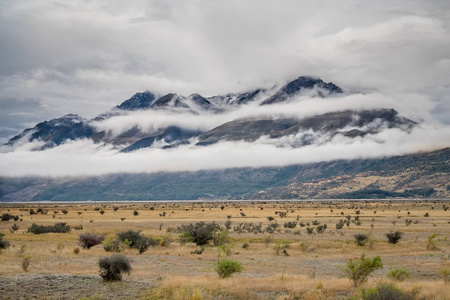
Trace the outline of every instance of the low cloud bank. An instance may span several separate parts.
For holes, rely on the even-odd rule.
[[[81,140],[68,143],[55,148],[42,151],[30,151],[30,144],[25,148],[19,148],[12,152],[0,154],[0,176],[89,176],[116,173],[143,173],[189,171],[233,168],[240,167],[256,167],[283,166],[341,159],[374,158],[388,156],[400,155],[422,151],[430,151],[450,146],[448,139],[450,135],[450,127],[439,125],[429,125],[423,124],[415,128],[409,133],[396,129],[387,129],[375,135],[367,135],[362,138],[348,138],[338,135],[326,143],[294,148],[281,139],[277,140],[262,138],[253,143],[239,142],[223,142],[205,147],[189,145],[167,150],[153,148],[143,149],[130,153],[121,153],[110,145],[96,144],[89,140]]]

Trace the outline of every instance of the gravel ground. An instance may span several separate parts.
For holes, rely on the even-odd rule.
[[[22,274],[24,275],[4,276],[0,276],[0,299],[81,299],[85,298],[90,299],[140,299],[154,284],[149,280],[137,279],[125,277],[123,281],[110,283],[104,282],[99,276],[85,275],[59,275],[37,274]]]

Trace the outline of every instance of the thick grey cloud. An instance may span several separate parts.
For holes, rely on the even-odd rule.
[[[442,123],[450,123],[450,52],[450,3],[446,1],[326,1],[270,1],[266,0],[194,1],[96,1],[0,0],[0,142],[4,142],[20,130],[36,122],[70,113],[77,113],[87,118],[91,118],[128,98],[136,92],[148,89],[159,93],[176,92],[182,94],[198,93],[209,95],[246,90],[262,86],[270,87],[278,81],[283,82],[301,75],[314,75],[342,86],[346,91],[370,93],[380,105],[387,99],[405,115],[427,120],[435,119]]]

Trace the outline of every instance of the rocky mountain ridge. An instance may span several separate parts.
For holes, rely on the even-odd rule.
[[[331,97],[342,94],[343,90],[332,82],[327,83],[320,79],[306,76],[302,76],[286,84],[268,89],[258,89],[244,93],[229,94],[209,97],[193,94],[187,97],[172,93],[161,96],[149,91],[137,93],[112,109],[91,120],[86,120],[79,116],[71,114],[38,124],[33,128],[26,129],[8,141],[6,145],[13,151],[15,147],[32,142],[39,142],[33,150],[42,150],[58,146],[69,141],[81,139],[90,139],[96,143],[104,143],[112,145],[122,152],[131,152],[139,149],[152,147],[157,144],[165,148],[171,148],[194,141],[196,146],[204,146],[223,141],[242,141],[251,142],[265,136],[274,139],[292,135],[296,141],[291,146],[299,147],[313,143],[319,137],[325,136],[328,140],[338,134],[351,138],[377,133],[384,128],[400,128],[407,131],[416,123],[403,117],[395,110],[388,108],[366,111],[342,111],[301,118],[283,118],[272,116],[261,118],[233,119],[214,128],[200,129],[193,129],[174,124],[167,124],[161,127],[144,129],[139,124],[118,133],[108,129],[100,128],[96,124],[132,113],[151,111],[163,114],[190,114],[194,116],[209,114],[212,118],[237,107],[248,105],[265,106],[295,101],[304,94],[310,97]]]

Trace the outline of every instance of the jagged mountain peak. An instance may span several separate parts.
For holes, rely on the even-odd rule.
[[[324,97],[332,94],[336,94],[343,93],[342,89],[333,83],[331,82],[326,83],[322,79],[309,76],[301,76],[296,79],[286,84],[279,89],[274,95],[263,101],[261,105],[264,105],[282,102],[305,91],[308,91],[316,89],[319,96]]]
[[[148,109],[154,103],[157,98],[157,95],[149,91],[144,91],[146,92],[138,93],[134,94],[131,98],[121,103],[120,105],[116,106],[116,108],[124,110],[129,110]]]

